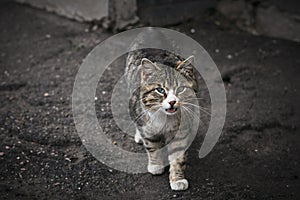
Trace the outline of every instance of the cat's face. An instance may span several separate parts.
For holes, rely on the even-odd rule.
[[[175,69],[164,65],[160,65],[153,63],[149,60],[145,59],[142,60],[142,65],[141,100],[144,108],[150,112],[154,112],[161,111],[168,115],[175,115],[179,113],[185,101],[194,97],[195,93],[194,89],[195,87],[195,83],[193,73],[192,56],[184,61],[179,63]]]

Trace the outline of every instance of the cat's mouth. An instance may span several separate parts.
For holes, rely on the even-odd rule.
[[[172,108],[174,107],[166,109],[165,110],[166,112],[172,114],[176,112],[177,110],[177,108]]]

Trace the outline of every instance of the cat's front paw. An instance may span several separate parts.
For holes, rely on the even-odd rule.
[[[142,138],[139,132],[137,131],[134,137],[135,142],[138,144],[142,144],[143,142]]]
[[[184,190],[188,189],[188,181],[185,179],[180,179],[182,180],[173,181],[175,182],[170,182],[171,189],[174,190]]]
[[[149,172],[154,175],[158,175],[163,173],[164,171],[164,166],[160,165],[154,165],[150,164],[152,165],[148,165],[148,172]]]

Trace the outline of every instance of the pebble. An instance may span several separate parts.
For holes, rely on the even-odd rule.
[[[4,152],[0,152],[0,156],[3,156],[4,154]]]
[[[230,54],[228,54],[227,57],[228,59],[232,59],[232,55]]]
[[[43,94],[45,96],[43,97],[48,97],[49,96],[49,92],[48,94],[47,92]]]
[[[193,28],[191,28],[190,31],[191,33],[195,33],[195,29]]]
[[[71,162],[71,159],[69,158],[66,158],[64,159],[68,161]]]
[[[221,51],[219,49],[215,49],[215,52],[218,53]]]
[[[47,39],[51,38],[51,35],[50,34],[46,34],[45,36]]]
[[[92,27],[92,31],[95,31],[99,28],[98,25],[95,25]]]
[[[113,141],[113,144],[116,145],[117,145],[117,141]]]
[[[98,97],[95,97],[94,100],[97,101],[98,99]]]

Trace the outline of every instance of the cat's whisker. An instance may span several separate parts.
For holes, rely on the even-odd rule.
[[[156,120],[157,116],[156,114],[160,111],[160,107],[159,109],[156,109],[158,110],[153,113],[154,116],[154,118],[155,119],[151,120],[152,121]]]
[[[194,112],[190,109],[184,106],[181,107],[189,114],[187,116],[191,118],[192,117],[197,118],[200,122],[202,125],[203,123],[201,119],[200,116],[199,116]]]
[[[196,98],[187,98],[183,99],[186,101],[187,100],[206,100],[204,98],[200,98],[194,97]]]
[[[140,119],[146,114],[147,114],[147,112],[151,109],[147,109],[147,110],[142,111],[142,113],[137,116],[137,118],[132,121],[127,127],[124,131],[125,133],[129,128],[129,127],[139,120]]]
[[[204,123],[201,119],[201,117],[202,116],[198,115],[190,109],[189,110],[186,106],[184,109],[186,109],[187,113],[189,113],[188,117],[189,116],[191,119],[193,117],[197,119],[197,121],[198,119],[201,125],[205,124]]]
[[[181,103],[184,105],[185,104],[192,106],[193,106],[199,109],[208,115],[211,116],[211,113],[210,112],[205,109],[207,108],[201,107],[201,106],[186,102]]]
[[[124,131],[125,132],[129,129],[131,125],[132,125],[147,114],[148,112],[149,111],[154,108],[158,107],[159,105],[155,106],[154,106],[150,108],[145,110],[140,114],[137,116],[137,118],[132,121],[127,127]],[[156,110],[155,114],[157,112]]]
[[[149,106],[155,106],[155,105],[159,106],[159,104],[155,103],[150,103],[146,105]],[[138,111],[142,108],[139,107],[134,111]],[[150,107],[149,109],[151,109]]]
[[[200,108],[207,111],[208,113],[210,109],[206,108],[196,104],[194,104],[188,101],[183,101],[183,104],[186,104],[194,106],[198,108]]]

